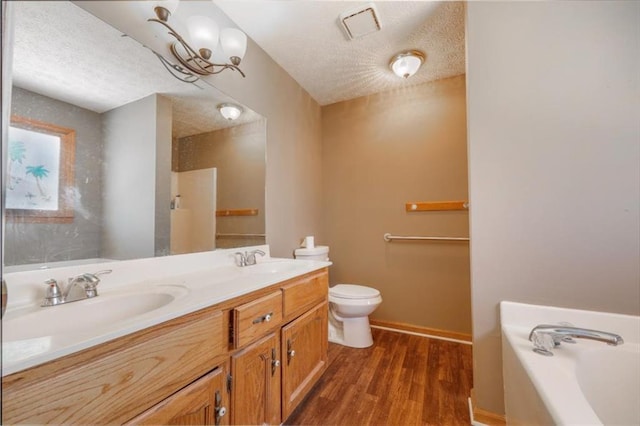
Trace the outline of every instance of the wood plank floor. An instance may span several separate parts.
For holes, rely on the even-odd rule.
[[[377,329],[373,329],[374,346],[364,349],[355,349],[329,343],[329,365],[327,371],[305,399],[284,424],[291,425],[470,425],[468,399],[472,385],[472,348],[468,345]]]

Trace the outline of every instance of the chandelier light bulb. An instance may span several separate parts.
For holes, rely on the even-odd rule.
[[[219,32],[218,25],[211,18],[204,16],[192,16],[187,19],[187,26],[191,43],[194,48],[198,50],[202,57],[206,59],[210,58],[212,54],[216,49],[218,44]]]
[[[228,58],[234,65],[238,65],[245,54],[247,45],[247,39],[245,34],[238,29],[232,28],[225,28],[220,33],[220,43],[226,58]]]

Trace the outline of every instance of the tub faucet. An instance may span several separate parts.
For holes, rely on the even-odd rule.
[[[533,328],[529,335],[529,340],[534,343],[534,352],[547,356],[553,356],[551,349],[558,346],[563,342],[568,343],[576,343],[574,338],[594,340],[615,346],[623,344],[625,340],[619,335],[608,332],[588,329],[565,325],[557,325],[541,324]]]
[[[100,281],[99,275],[111,273],[113,270],[104,270],[93,273],[86,273],[70,278],[66,287],[62,290],[55,279],[49,279],[44,284],[48,286],[46,294],[41,306],[45,307],[59,305],[98,296],[97,287]],[[73,288],[82,285],[84,292],[72,294]]]

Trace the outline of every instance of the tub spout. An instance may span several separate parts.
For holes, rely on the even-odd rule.
[[[563,325],[555,325],[541,324],[533,328],[529,335],[529,340],[534,343],[534,352],[549,356],[554,354],[549,350],[558,346],[563,342],[570,343],[575,343],[574,338],[594,340],[615,346],[623,344],[624,340],[620,335],[608,332]]]

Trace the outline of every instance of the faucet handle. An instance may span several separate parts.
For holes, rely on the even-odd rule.
[[[61,291],[59,287],[58,282],[54,279],[50,279],[44,282],[44,284],[48,286],[46,293],[46,297],[49,298],[60,297],[61,295]]]
[[[88,298],[94,297],[98,295],[96,286],[100,283],[99,275],[109,274],[113,271],[109,269],[110,270],[103,270],[93,273],[88,273],[81,275],[84,279],[84,288],[86,292]]]
[[[266,253],[264,251],[257,249],[245,254],[246,256],[246,265],[255,265],[256,263],[256,255],[259,254],[263,257]]]
[[[551,349],[555,347],[556,345],[554,338],[551,334],[545,332],[537,331],[532,331],[530,340],[534,343],[534,347],[533,351],[539,354],[547,356],[553,356]]]
[[[236,266],[243,267],[247,265],[247,253],[237,252],[234,254]]]
[[[64,302],[64,298],[57,281],[54,279],[48,279],[44,284],[48,286],[45,295],[45,297],[41,305],[43,307],[56,305]]]

